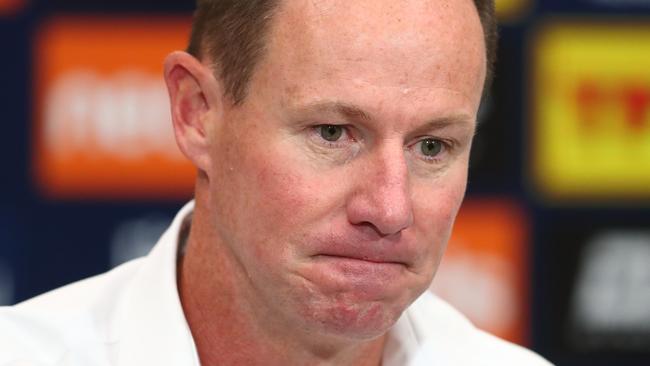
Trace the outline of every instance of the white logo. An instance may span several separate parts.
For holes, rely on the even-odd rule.
[[[579,331],[594,334],[637,334],[650,332],[650,232],[606,232],[596,237],[586,247],[583,254],[583,261],[577,276],[576,289],[572,304],[572,319],[574,327]]]
[[[116,228],[111,239],[110,248],[110,266],[114,267],[129,260],[146,255],[155,244],[171,221],[171,218],[158,215],[153,215],[124,222]]]
[[[521,316],[520,305],[516,290],[511,279],[515,277],[515,272],[511,264],[496,256],[481,255],[467,251],[461,251],[452,256],[444,256],[439,270],[435,277],[431,288],[434,292],[454,306],[479,327],[491,331],[504,328],[512,327],[515,321]]]
[[[57,80],[49,90],[45,99],[44,114],[44,140],[46,149],[57,153],[70,152],[82,152],[87,153],[97,150],[101,152],[126,159],[140,158],[153,153],[175,159],[182,159],[174,140],[168,97],[164,83],[160,78],[137,71],[124,71],[109,77],[103,77],[92,71],[76,71],[66,74]]]

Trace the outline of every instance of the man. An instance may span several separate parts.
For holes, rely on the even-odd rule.
[[[176,51],[166,59],[165,70],[178,146],[198,169],[194,203],[185,207],[148,257],[131,262],[106,274],[63,288],[2,311],[0,318],[0,361],[17,364],[76,365],[499,365],[548,365],[538,356],[479,331],[447,305],[426,291],[440,261],[465,189],[469,153],[483,87],[494,50],[492,4],[487,2],[428,0],[322,0],[234,1],[204,0],[199,3],[189,50],[193,55]]]

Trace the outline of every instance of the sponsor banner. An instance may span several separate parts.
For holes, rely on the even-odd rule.
[[[36,79],[36,115],[33,152],[36,184],[40,191],[48,197],[68,199],[83,198],[109,199],[114,198],[179,198],[191,196],[195,171],[175,145],[166,89],[164,84],[162,66],[164,58],[171,51],[185,48],[190,26],[188,17],[167,17],[119,18],[86,16],[82,17],[58,17],[47,22],[37,33],[34,64]]]
[[[628,351],[650,350],[650,230],[617,230],[598,232],[587,243],[582,252],[571,301],[569,321],[570,327],[569,338],[577,348],[591,350],[614,349]]]
[[[544,304],[539,306],[539,333],[546,335],[546,341],[540,344],[541,352],[556,359],[581,359],[586,364],[595,364],[604,360],[605,364],[628,365],[647,364],[650,354],[650,234],[647,215],[630,215],[630,211],[614,211],[603,214],[590,215],[583,213],[558,214],[540,228],[539,245],[543,248],[546,265],[540,267],[538,282]],[[634,360],[646,362],[630,362]]]
[[[530,278],[528,264],[528,223],[521,208],[511,201],[482,199],[465,201],[460,211],[446,252],[432,285],[432,290],[450,303],[468,317],[478,327],[498,336],[520,344],[527,344],[529,327],[528,296]]]
[[[0,0],[0,16],[11,16],[16,14],[26,6],[26,0]]]
[[[650,74],[648,67],[650,56],[650,26],[641,24],[611,23],[594,24],[558,22],[541,27],[533,45],[533,68],[534,95],[532,99],[532,166],[535,183],[542,192],[554,198],[587,198],[650,197]]]

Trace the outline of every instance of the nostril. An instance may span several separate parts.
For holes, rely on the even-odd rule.
[[[409,227],[413,224],[413,215],[410,204],[400,205],[391,205],[371,204],[364,207],[356,207],[356,211],[351,211],[349,206],[348,210],[349,221],[353,224],[362,227],[366,230],[372,230],[379,236],[383,237],[396,234]]]
[[[361,223],[355,225],[360,228],[365,232],[363,233],[372,233],[372,235],[377,237],[380,238],[387,236],[386,234],[382,233],[382,231],[376,226],[372,223],[367,221],[365,221]]]
[[[394,238],[398,240],[401,235],[402,230],[392,233],[387,233],[381,230],[375,225],[370,222],[367,221],[359,223],[354,223],[354,225],[358,231],[360,231],[363,236],[368,240],[384,239],[389,238]]]

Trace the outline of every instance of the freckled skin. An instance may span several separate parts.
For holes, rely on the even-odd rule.
[[[197,181],[196,208],[187,254],[182,266],[181,297],[202,361],[253,363],[256,356],[270,364],[362,364],[361,358],[376,365],[381,358],[384,335],[402,313],[429,285],[443,253],[465,191],[468,159],[485,71],[485,56],[481,26],[472,2],[363,0],[351,1],[284,1],[273,20],[265,56],[253,75],[246,100],[240,107],[223,102],[223,114],[207,128],[210,162]],[[296,121],[295,111],[327,100],[357,106],[372,116],[367,122],[334,115],[311,113]],[[425,161],[416,144],[423,136],[455,141],[453,146],[444,151],[436,162]],[[314,125],[340,123],[347,129],[341,146],[334,148],[319,141]],[[462,121],[441,129],[421,130],[427,121],[452,117],[462,115]],[[249,359],[223,352],[234,344],[246,348]],[[360,255],[369,261],[340,257]]]

